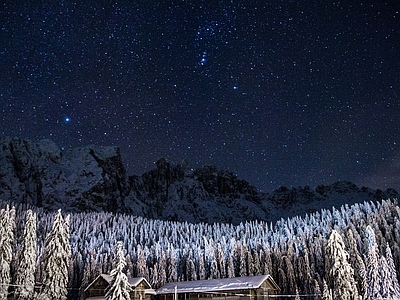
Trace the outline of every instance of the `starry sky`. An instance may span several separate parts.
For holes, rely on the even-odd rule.
[[[281,186],[315,186],[348,179],[360,186],[385,189],[390,186],[400,191],[400,5],[398,1],[282,0],[261,1],[227,0],[136,1],[4,0],[0,7],[0,135],[33,139],[51,139],[64,149],[92,144],[119,146],[129,175],[139,175],[155,167],[154,162],[163,157],[175,164],[186,158],[191,168],[212,165],[234,172],[240,179],[245,179],[262,191],[270,191]]]

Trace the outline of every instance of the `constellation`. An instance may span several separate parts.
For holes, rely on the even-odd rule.
[[[199,64],[203,66],[207,61],[207,51],[205,51],[202,53],[202,57]]]

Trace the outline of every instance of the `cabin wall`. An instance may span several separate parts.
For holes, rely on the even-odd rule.
[[[257,289],[257,297],[261,297],[260,299],[267,295],[276,295],[277,293],[277,292],[270,282],[266,281],[264,281],[261,285],[259,289]]]
[[[108,284],[108,282],[107,281],[103,279],[100,279],[98,280],[92,284],[92,286],[88,289],[87,294],[88,297],[103,296],[105,295],[105,289],[107,288]]]
[[[131,292],[130,291],[130,296],[131,300],[151,300],[151,295],[146,295],[144,290],[150,287],[143,283],[145,282],[142,282],[138,285],[137,285],[135,289]]]
[[[242,299],[251,300],[268,300],[270,295],[274,295],[276,292],[267,285],[261,287],[258,289],[244,290],[226,291],[222,291],[218,293],[178,293],[178,300],[211,300],[209,299],[216,300],[244,300]],[[159,300],[174,300],[174,294],[166,294],[162,295],[158,295],[157,298]]]

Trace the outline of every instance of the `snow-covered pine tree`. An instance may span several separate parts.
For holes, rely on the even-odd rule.
[[[282,268],[279,267],[277,271],[278,276],[274,278],[277,278],[277,282],[279,283],[279,286],[281,290],[281,293],[286,294],[290,293],[290,291],[288,289],[287,278],[285,272]]]
[[[187,281],[190,281],[197,280],[197,277],[195,264],[192,257],[189,256],[186,261],[186,273],[185,277]]]
[[[71,218],[69,214],[65,216],[64,221],[65,243],[65,248],[64,248],[66,255],[66,260],[68,263],[68,268],[67,266],[68,273],[67,288],[70,287],[71,281],[74,277],[74,267],[72,254],[72,250],[70,240],[70,228]],[[81,265],[78,261],[78,259],[75,259],[75,262],[80,265]],[[75,252],[75,257],[80,257],[76,255],[76,253]]]
[[[383,299],[390,299],[389,296],[389,290],[392,283],[391,276],[386,258],[382,255],[379,260],[379,266],[381,281],[381,285],[380,295],[381,295]]]
[[[226,270],[224,254],[220,243],[217,244],[216,254],[216,258],[218,266],[218,269],[220,274],[220,278],[226,278]]]
[[[16,272],[16,282],[15,294],[17,299],[31,299],[34,294],[35,279],[36,261],[36,214],[29,210],[26,213],[26,220],[24,229],[22,246],[20,251],[19,260]]]
[[[330,289],[329,288],[327,284],[326,280],[323,280],[323,288],[321,300],[333,300],[332,297],[332,290]]]
[[[145,277],[148,281],[149,277],[149,274],[146,259],[145,253],[140,245],[138,245],[137,248],[137,252],[136,271],[137,269],[136,273],[138,277]]]
[[[9,205],[4,209],[0,209],[0,300],[7,299],[9,285],[11,280],[10,271],[10,265],[12,260],[14,236],[15,220],[15,210],[13,206],[10,210]]]
[[[161,254],[158,259],[154,266],[154,271],[157,273],[155,277],[153,274],[153,278],[157,278],[157,281],[153,280],[152,285],[152,286],[157,287],[159,287],[163,285],[167,282],[167,277],[166,273],[167,267],[165,255],[166,254],[162,253]]]
[[[281,266],[281,268],[285,271],[286,279],[286,291],[291,294],[293,294],[296,290],[297,287],[296,282],[294,269],[291,261],[288,256],[287,257],[286,255],[282,257]]]
[[[341,236],[336,230],[332,230],[325,249],[326,267],[326,273],[328,286],[333,292],[333,298],[336,300],[358,300],[359,298],[356,283],[354,279],[354,271],[349,262],[348,261],[349,256],[345,248],[345,246]]]
[[[234,261],[236,260],[235,269],[235,275],[236,273],[238,277],[248,276],[247,265],[247,261],[246,259],[248,250],[246,246],[245,246],[241,243],[237,243],[236,247],[234,251],[235,260]]]
[[[397,273],[392,254],[388,242],[385,250],[386,256],[385,262],[386,261],[387,266],[386,279],[384,279],[386,283],[386,287],[387,292],[386,296],[390,299],[400,299],[400,288],[397,277]],[[381,270],[383,271],[384,269],[382,266]]]
[[[274,278],[279,278],[280,274],[279,269],[282,264],[282,254],[277,241],[272,247],[271,256],[271,262],[272,262],[271,266],[272,274],[269,274]],[[286,280],[286,276],[285,274],[285,278]]]
[[[366,249],[367,253],[366,258],[366,281],[368,286],[366,288],[366,293],[365,298],[368,299],[375,299],[375,298],[379,299],[382,297],[381,292],[381,276],[379,268],[379,254],[378,245],[377,245],[374,231],[370,225],[368,225],[365,232],[366,236]]]
[[[198,264],[198,280],[202,280],[206,279],[206,273],[205,268],[204,255],[203,253],[199,251]]]
[[[71,252],[69,230],[69,216],[64,220],[59,209],[55,216],[52,228],[46,237],[44,246],[44,250],[42,254],[41,260],[44,265],[42,280],[43,287],[38,299],[43,300],[62,300],[67,299],[68,273],[68,269],[70,265],[71,256]]]
[[[268,275],[272,275],[272,262],[270,252],[271,251],[269,247],[267,247],[262,250],[262,260],[263,270],[263,274]]]
[[[176,254],[176,250],[172,248],[168,250],[168,256],[167,261],[168,259],[167,268],[167,282],[173,282],[177,281],[178,276],[177,273],[177,265]],[[194,268],[193,273],[194,271],[194,275],[196,275],[196,272]],[[198,276],[194,276],[196,277],[192,280],[196,280]]]
[[[217,263],[215,256],[212,256],[211,260],[209,262],[209,279],[213,279],[220,278],[220,274]]]
[[[309,263],[308,252],[306,247],[305,246],[300,254],[299,252],[299,254],[295,260],[295,265],[293,266],[296,279],[297,282],[300,287],[301,285],[301,290],[303,294],[309,294],[314,287],[314,282],[311,275],[311,269]]]
[[[253,276],[254,274],[254,262],[252,254],[250,250],[246,247],[245,250],[246,250],[244,254],[245,255],[245,259],[247,274],[247,276]]]
[[[298,288],[296,286],[296,291],[295,300],[300,300],[300,297]]]
[[[322,294],[319,283],[318,284],[318,280],[314,279],[313,284],[313,288],[311,292],[314,296],[314,299],[317,300],[321,300],[322,298]]]
[[[348,246],[348,252],[352,254],[349,257],[349,262],[354,270],[354,278],[357,284],[358,292],[359,290],[359,295],[364,295],[365,293],[366,282],[365,277],[365,265],[360,253],[357,247],[357,242],[353,235],[354,231],[358,236],[358,234],[352,223],[350,227],[346,232],[345,239]]]
[[[234,256],[230,255],[229,254],[226,268],[227,270],[226,274],[227,278],[231,278],[235,277],[234,266],[233,257]]]
[[[106,290],[105,300],[131,300],[129,293],[132,289],[128,281],[128,279],[124,271],[126,264],[124,254],[122,248],[122,242],[118,240],[117,244],[116,267],[112,270],[110,274],[113,278]]]
[[[252,252],[251,250],[252,257],[253,273],[252,275],[256,276],[261,275],[263,274],[261,270],[261,267],[260,258],[257,250],[253,250]]]
[[[100,272],[97,267],[96,262],[96,258],[93,251],[90,251],[87,258],[83,268],[83,276],[81,284],[79,291],[79,298],[80,300],[84,300],[86,298],[85,295],[85,290],[90,283],[99,275],[100,275]]]

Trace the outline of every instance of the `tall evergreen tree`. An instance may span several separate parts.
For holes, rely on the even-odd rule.
[[[159,256],[157,261],[154,266],[154,269],[157,274],[156,276],[157,280],[155,283],[153,278],[154,285],[153,283],[152,286],[157,287],[164,285],[167,281],[167,277],[166,273],[167,267],[165,255],[164,253],[160,253],[162,254]]]
[[[42,280],[43,287],[39,298],[43,300],[62,300],[67,299],[68,273],[68,269],[70,265],[71,255],[71,251],[69,231],[69,216],[67,216],[64,222],[60,209],[55,216],[52,228],[45,240],[44,251],[42,255],[41,260],[44,265]]]
[[[85,298],[85,290],[90,283],[100,274],[99,268],[96,264],[96,258],[93,252],[89,252],[89,253],[85,263],[84,263],[82,279],[81,286],[79,292],[79,299],[84,300]]]
[[[20,253],[19,258],[19,263],[16,272],[16,283],[15,294],[17,299],[32,299],[34,293],[36,262],[36,214],[29,210],[26,213],[26,219],[23,237],[23,242]]]
[[[389,298],[389,290],[391,289],[392,281],[392,280],[388,265],[386,258],[382,255],[379,260],[379,267],[380,271],[381,283],[380,295],[381,295],[383,299],[385,299]]]
[[[295,300],[300,300],[300,297],[298,288],[296,286],[296,289]]]
[[[106,290],[105,300],[131,300],[129,293],[132,289],[128,281],[128,279],[124,271],[126,264],[125,259],[122,248],[122,242],[118,240],[117,244],[116,267],[112,270],[110,274],[113,278]]]
[[[354,279],[354,271],[349,262],[348,263],[349,256],[345,248],[345,246],[341,236],[336,230],[332,230],[325,248],[327,278],[328,287],[333,290],[333,298],[336,300],[358,300],[359,298],[355,280]]]
[[[169,253],[167,260],[168,261],[167,266],[167,282],[176,282],[178,277],[177,270],[176,249],[171,249],[169,250],[168,251],[168,255]],[[196,270],[193,268],[194,275],[196,275]],[[198,278],[195,276],[196,280]],[[194,267],[194,263],[193,262],[193,267]]]
[[[227,278],[231,278],[235,277],[234,265],[233,256],[231,255],[229,255],[226,268],[227,270],[226,274]]]
[[[282,259],[281,264],[282,262],[281,267],[284,271],[285,269],[286,279],[286,289],[288,293],[293,293],[295,292],[297,287],[296,285],[295,274],[293,266],[291,261],[288,256],[283,256]]]
[[[221,244],[219,242],[217,245],[216,256],[216,258],[218,266],[218,269],[220,274],[220,278],[225,278],[226,276],[226,268],[224,254],[222,250]]]
[[[366,266],[366,281],[368,285],[366,289],[366,293],[365,298],[370,299],[375,299],[375,298],[379,299],[382,297],[381,292],[381,275],[379,267],[379,254],[378,245],[377,245],[374,231],[371,226],[368,225],[366,228],[366,243],[367,247]]]
[[[187,260],[186,269],[186,273],[187,273],[186,277],[188,281],[198,280],[197,279],[196,268],[194,262],[192,258],[190,258]]]
[[[149,274],[147,266],[146,257],[144,252],[141,246],[139,245],[138,244],[137,251],[137,257],[136,268],[137,272],[136,272],[138,277],[144,277],[147,279],[149,279]]]
[[[287,278],[285,272],[282,268],[279,267],[277,271],[278,277],[276,277],[282,293],[284,294],[291,293],[288,289]]]
[[[268,247],[269,248],[264,248],[262,254],[263,273],[264,274],[268,275],[272,275],[272,262],[270,252],[270,248]]]
[[[11,280],[10,267],[12,259],[14,237],[15,219],[15,211],[14,207],[10,209],[8,205],[5,209],[0,210],[0,299],[7,299],[9,285]]]
[[[323,281],[323,288],[322,295],[321,299],[324,300],[333,300],[332,295],[332,290],[330,289],[329,288],[326,281],[324,279]]]
[[[381,267],[382,272],[386,269],[386,275],[384,281],[386,286],[386,290],[384,295],[383,296],[394,299],[400,299],[400,288],[397,277],[397,273],[393,258],[389,244],[387,244],[385,251],[386,255],[386,259],[385,260],[386,264],[386,268]]]
[[[322,298],[322,294],[319,283],[318,282],[315,278],[314,280],[313,283],[313,288],[311,292],[314,296],[314,299],[317,300],[321,300]]]
[[[355,227],[353,225],[347,230],[345,238],[348,246],[348,252],[351,253],[349,258],[349,262],[354,270],[354,278],[357,284],[358,292],[359,290],[359,295],[364,295],[365,293],[366,282],[365,277],[365,265],[360,253],[357,247],[357,241],[355,240],[353,232],[356,230],[351,227]]]
[[[198,266],[199,270],[198,271],[198,278],[199,280],[203,280],[206,279],[206,274],[205,267],[204,256],[202,252],[199,252],[198,262]]]

